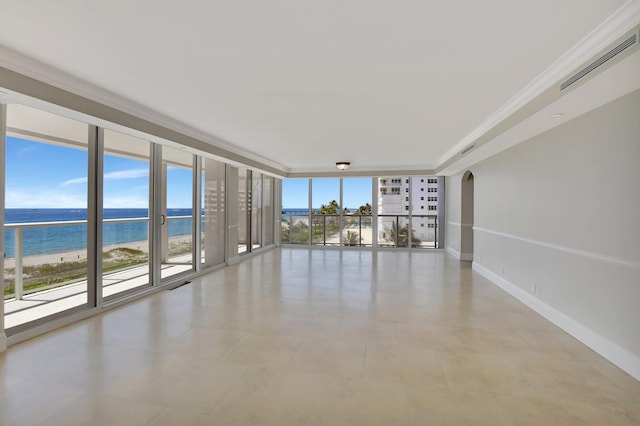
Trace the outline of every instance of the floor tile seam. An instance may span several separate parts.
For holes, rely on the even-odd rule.
[[[82,396],[67,403],[62,406],[63,407],[58,407],[54,409],[53,413],[49,413],[46,417],[38,423],[44,425],[46,424],[50,424],[51,420],[56,416],[60,414],[65,410],[69,408],[74,404],[84,400],[91,397],[91,395],[74,389],[71,389],[75,391],[81,392]]]
[[[237,340],[230,346],[213,359],[213,362],[218,363],[227,353],[233,349],[238,345],[239,345],[242,340],[242,337]]]
[[[151,426],[157,422],[163,415],[170,413],[176,409],[174,409],[162,406],[163,410],[159,413],[147,421],[144,425],[145,426]]]
[[[293,360],[300,350],[304,341],[304,338],[300,338],[295,350],[292,354],[287,361],[287,362],[284,367],[284,370],[290,370]]]
[[[250,368],[249,366],[241,364],[237,364],[231,363],[234,365],[242,366],[244,370],[234,381],[234,382],[227,387],[222,394],[211,408],[204,413],[208,415],[213,415],[219,406],[231,392],[235,386],[239,386],[243,378],[247,375]],[[235,420],[242,420],[240,419],[232,419]],[[195,412],[199,414],[201,412]],[[187,410],[190,411],[195,411],[193,410]]]

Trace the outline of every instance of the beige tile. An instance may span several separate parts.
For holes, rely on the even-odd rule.
[[[417,385],[429,388],[435,387],[440,388],[448,388],[436,351],[430,349],[375,343],[368,343],[366,352],[365,369],[366,376],[380,380],[405,384]]]
[[[145,386],[156,377],[164,372],[169,366],[181,363],[184,359],[174,356],[155,352],[139,351],[121,348],[105,348],[101,363],[74,374],[70,374],[60,380],[64,385],[89,393],[102,393],[115,396],[128,397],[141,387]]]
[[[311,251],[304,249],[284,249],[266,252],[204,276],[175,291],[161,292],[12,347],[0,356],[0,424],[105,424],[308,425],[549,424],[638,424],[640,416],[640,383],[462,264],[436,252]]]
[[[208,414],[195,413],[190,411],[170,409],[164,409],[166,410],[147,425],[152,426],[260,426],[256,423],[250,422],[239,422],[233,419],[225,418]]]
[[[214,361],[218,359],[239,342],[244,335],[243,333],[225,329],[213,329],[197,327],[188,331],[179,337],[168,342],[161,349],[164,353],[181,356],[182,357]]]
[[[343,379],[332,384],[325,393],[319,394],[313,404],[308,420],[307,425],[311,426],[356,425],[369,426],[410,425],[409,401],[407,397],[405,385],[366,378],[359,379]]]
[[[48,425],[72,426],[95,425],[145,425],[160,415],[165,409],[162,405],[142,403],[123,398],[101,394],[91,394],[67,406],[57,414],[45,420],[44,423]]]
[[[333,381],[329,376],[290,370],[255,368],[249,370],[236,385],[232,387],[213,412],[214,415],[233,419],[239,422],[252,422],[270,425],[296,425],[305,424],[309,414],[312,402],[320,395],[324,395]]]
[[[390,342],[397,342],[397,331],[396,324],[392,322],[387,322],[371,320],[353,319],[344,319],[341,324],[338,335],[339,339],[367,341]]]
[[[532,387],[514,361],[514,353],[504,354],[462,353],[439,352],[438,356],[447,382],[452,390],[460,392],[464,391],[475,392],[506,393],[524,392]]]
[[[289,364],[288,368],[299,371],[323,374],[339,377],[352,378],[361,377],[364,372],[364,364],[366,349],[366,343],[361,341],[333,340],[312,339],[312,338],[303,341],[297,352]]]
[[[564,404],[564,408],[571,420],[573,424],[593,426],[606,425],[640,425],[640,400],[636,399],[635,402],[631,402],[627,405],[609,404],[594,405],[587,403],[568,403]]]
[[[421,324],[396,324],[398,340],[398,344],[404,346],[429,349],[445,351],[460,351],[465,349],[457,332],[458,328],[442,326],[426,322]]]
[[[462,348],[453,348],[462,351],[475,353],[498,354],[503,354],[509,352],[525,352],[531,350],[526,341],[517,333],[508,331],[497,331],[490,328],[483,329],[476,327],[461,327],[456,329],[456,333],[459,339],[462,344]]]
[[[499,417],[497,413],[498,403],[495,395],[482,392],[467,392],[451,390],[440,390],[436,392],[424,392],[424,390],[413,387],[408,387],[411,424],[416,426],[429,425],[474,426],[479,425],[496,426],[518,424]]]
[[[165,407],[192,411],[200,413],[210,413],[234,384],[238,382],[247,368],[239,365],[219,363],[212,363],[208,368],[190,368],[189,362],[183,364],[175,365],[168,368],[151,381],[132,390],[129,396],[135,400],[147,403],[159,404]]]
[[[557,359],[552,355],[531,357],[527,362],[516,361],[519,370],[532,385],[530,392],[559,398],[567,403],[585,403],[597,405],[613,405],[624,404],[630,394],[620,388],[590,364],[585,362],[562,359]],[[637,401],[640,401],[640,392],[636,391]]]
[[[285,368],[296,352],[301,343],[302,339],[298,337],[283,336],[275,335],[260,335],[247,333],[236,345],[224,354],[220,361],[227,363],[231,363],[254,367]]]
[[[5,389],[0,395],[0,425],[35,425],[43,421],[83,398],[83,392],[63,386],[31,379],[16,384]]]
[[[555,359],[568,360],[580,360],[588,362],[592,362],[601,357],[585,345],[566,333],[564,332],[526,332],[519,331],[520,336],[528,343],[530,350],[544,354],[553,354]]]

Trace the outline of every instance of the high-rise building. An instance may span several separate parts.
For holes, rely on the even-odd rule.
[[[378,237],[380,245],[398,245],[407,246],[408,237],[403,241],[394,241],[396,235],[394,228],[401,230],[396,234],[401,234],[406,226],[406,235],[408,236],[408,229],[412,229],[412,246],[421,247],[437,247],[437,243],[440,239],[438,228],[438,217],[442,213],[441,199],[443,180],[436,176],[392,176],[378,178],[378,214],[379,218]]]

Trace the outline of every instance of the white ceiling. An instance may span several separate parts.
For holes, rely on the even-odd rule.
[[[133,105],[171,118],[193,130],[225,140],[238,153],[277,163],[284,172],[333,172],[336,160],[352,161],[352,170],[434,170],[475,136],[510,100],[616,11],[636,4],[638,0],[440,1],[414,0],[396,1],[366,0],[305,2],[298,0],[247,1],[161,0],[111,0],[19,1],[1,0],[0,44],[62,72],[120,97],[130,100]],[[98,100],[109,104],[108,96]]]

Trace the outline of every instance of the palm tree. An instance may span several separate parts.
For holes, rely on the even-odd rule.
[[[359,233],[354,231],[347,231],[344,241],[344,245],[347,246],[355,246],[359,244]]]
[[[365,203],[367,204],[360,206],[354,214],[361,215],[371,215],[372,213],[372,207],[369,203]]]
[[[388,236],[387,240],[393,242],[396,247],[407,247],[409,239],[409,229],[408,224],[399,227],[397,222],[393,222],[390,228],[386,226],[384,228]],[[411,229],[411,239],[412,245],[415,245],[421,243],[421,240],[414,235],[415,230]]]

